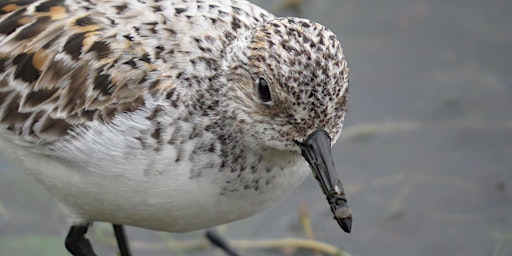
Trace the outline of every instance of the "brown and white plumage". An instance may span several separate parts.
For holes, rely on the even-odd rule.
[[[117,113],[132,112],[142,107],[148,98],[172,93],[179,79],[197,70],[202,71],[200,65],[192,68],[185,66],[191,61],[204,62],[202,50],[209,50],[211,59],[218,59],[222,48],[236,37],[236,32],[272,16],[260,9],[242,2],[240,12],[247,12],[246,19],[251,15],[255,18],[242,20],[233,18],[229,13],[236,9],[229,6],[206,3],[195,10],[180,7],[187,3],[174,2],[164,3],[157,1],[82,1],[45,0],[41,1],[5,1],[1,4],[0,35],[1,123],[27,140],[49,142],[66,135],[72,127],[94,120],[111,121]],[[193,36],[184,31],[195,31]]]
[[[125,0],[11,0],[0,3],[0,153],[23,168],[26,173],[52,193],[68,212],[72,225],[102,221],[168,231],[185,231],[208,227],[248,216],[267,207],[302,182],[309,172],[298,145],[320,128],[335,142],[340,134],[345,113],[348,84],[348,70],[341,46],[334,34],[320,24],[297,18],[277,18],[260,8],[242,0],[191,1]]]

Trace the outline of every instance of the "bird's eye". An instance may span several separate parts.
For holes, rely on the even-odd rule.
[[[267,82],[264,78],[259,78],[259,79],[257,82],[257,87],[258,95],[261,101],[266,102],[268,102],[272,100],[269,86]]]

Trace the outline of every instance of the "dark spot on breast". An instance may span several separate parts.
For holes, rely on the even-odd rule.
[[[85,38],[85,33],[77,33],[79,34],[74,34],[68,39],[63,48],[63,51],[70,55],[74,60],[78,60],[79,55],[80,57],[83,41]]]
[[[75,25],[80,26],[86,26],[95,24],[94,20],[89,16],[85,16],[80,18],[75,21]]]
[[[25,8],[21,8],[14,13],[10,14],[6,19],[1,22],[0,23],[0,34],[5,34],[7,35],[12,33],[19,27],[23,25],[24,24],[19,23],[18,21],[28,16],[23,15],[25,10]]]
[[[175,98],[171,100],[171,105],[173,108],[177,108],[178,106],[179,101],[179,97],[175,97]]]
[[[95,115],[98,111],[99,110],[85,110],[76,114],[81,119],[83,119],[87,121],[91,121],[93,120]]]
[[[43,134],[57,137],[61,137],[67,134],[68,130],[71,126],[72,125],[62,119],[55,119],[48,117],[43,122],[40,128],[40,133]]]
[[[179,147],[175,148],[177,149],[175,161],[177,163],[181,161],[183,157],[184,153],[183,147]]]
[[[208,148],[208,152],[212,152],[211,153],[215,152],[216,145],[215,142],[212,142]]]
[[[44,16],[37,18],[37,20],[31,24],[19,31],[14,38],[14,40],[19,41],[20,41],[37,36],[40,33],[45,29],[46,29],[51,19],[51,17],[47,16]]]
[[[258,171],[257,165],[251,165],[250,168],[252,174],[256,174]]]
[[[158,141],[160,141],[161,137],[161,129],[162,128],[158,127],[157,128],[156,127],[151,135],[152,138]]]
[[[228,13],[224,11],[220,10],[218,10],[218,13],[219,17],[223,18],[229,15],[228,14]]]
[[[241,20],[235,16],[234,16],[231,22],[231,26],[233,30],[237,30],[241,28]]]
[[[22,124],[29,118],[31,114],[29,113],[20,113],[19,110],[19,106],[21,98],[21,96],[17,95],[12,98],[4,110],[3,113],[4,114],[0,120],[1,123],[9,125],[13,125],[13,126]]]
[[[127,4],[120,4],[122,5],[114,6],[114,8],[116,8],[118,14],[120,14],[125,11],[128,7]]]
[[[231,7],[235,14],[240,14],[241,10],[240,8],[232,5]]]
[[[39,78],[40,74],[39,70],[36,69],[32,63],[33,53],[27,54],[29,53],[21,53],[13,59],[13,65],[16,65],[16,69],[14,75],[15,79],[20,79],[28,83],[31,83],[35,81]]]
[[[142,61],[147,62],[145,63],[150,63],[151,61],[150,57],[148,53],[144,53],[139,59]]]
[[[160,5],[155,5],[157,6],[151,6],[151,7],[155,13],[158,13],[162,11],[162,9]]]
[[[113,85],[110,79],[110,76],[106,74],[100,74],[95,78],[94,83],[94,88],[95,90],[99,90],[103,95],[110,95],[113,93],[112,88],[113,90]]]
[[[174,37],[178,34],[177,33],[174,29],[166,27],[162,29],[169,33],[169,37],[173,38]],[[164,50],[162,46],[162,50],[161,48],[162,52]]]
[[[58,90],[58,88],[53,88],[47,90],[43,89],[36,91],[32,91],[25,96],[24,100],[23,107],[35,107],[41,104],[55,95],[55,94]]]
[[[163,108],[161,106],[157,106],[152,110],[151,114],[145,119],[152,120],[156,120],[159,114],[159,113],[163,111]]]
[[[191,131],[190,132],[189,136],[189,140],[192,140],[201,136],[202,136],[203,133],[201,127],[200,129],[199,125],[194,125]]]
[[[131,59],[127,61],[122,64],[128,65],[134,69],[138,68],[137,67],[137,66],[136,62],[132,59]]]
[[[56,35],[52,38],[46,43],[43,45],[43,49],[49,49],[58,39],[62,38],[62,34],[63,34],[66,32],[63,30],[61,31]],[[50,33],[48,34],[54,34],[52,33],[54,32]]]
[[[227,30],[223,31],[223,32],[225,40],[229,41],[227,42],[234,40],[237,36],[236,34],[231,32],[232,31]]]
[[[207,141],[203,140],[202,142],[200,139],[198,145],[194,148],[193,153],[200,154],[210,153],[214,153],[215,149],[215,144],[214,142],[210,143]]]
[[[160,80],[158,79],[155,80],[151,81],[148,87],[147,87],[151,92],[152,90],[152,94],[156,93],[154,92],[159,90],[156,89],[159,84],[160,84]]]
[[[139,136],[133,138],[138,141],[142,149],[146,149],[144,140]]]
[[[157,34],[156,26],[159,24],[156,22],[147,22],[142,24],[146,27],[147,27],[148,30],[153,34]]]
[[[34,125],[40,121],[46,113],[44,112],[46,111],[38,111],[38,112],[32,115],[32,123],[30,125],[29,135],[34,135],[35,133],[34,129]]]
[[[202,57],[198,57],[197,59],[202,62],[211,69],[213,70],[217,70],[219,66],[218,64],[218,60],[214,58]]]
[[[175,11],[177,15],[178,15],[187,11],[187,8],[175,8]]]
[[[181,126],[179,125],[177,125],[174,130],[168,142],[168,144],[173,145],[180,144],[181,142]]]
[[[156,59],[160,58],[161,53],[166,49],[163,46],[159,45],[160,46],[156,46],[155,49],[155,58],[158,58]]]
[[[47,0],[49,1],[45,1],[38,5],[35,10],[37,12],[49,12],[52,7],[59,6],[63,6],[64,0]]]
[[[319,34],[320,40],[319,38],[318,44],[320,45],[324,45],[325,41],[324,43],[324,39],[323,35]]]
[[[64,68],[64,63],[60,61],[56,61],[51,64],[51,70],[54,77],[55,81],[58,81],[65,73],[69,79],[68,89],[64,91],[68,93],[61,95],[58,99],[57,96],[54,100],[60,99],[61,101],[59,106],[59,110],[63,113],[69,114],[78,110],[76,109],[82,109],[86,100],[84,96],[87,94],[87,87],[84,85],[88,75],[88,66],[83,66],[70,70],[68,68]]]
[[[5,71],[6,66],[6,62],[10,59],[8,58],[0,58],[0,73],[4,73]]]
[[[266,20],[268,17],[268,15],[263,12],[262,13],[261,12],[259,16],[264,20]]]
[[[130,41],[133,41],[134,37],[128,34],[124,35],[123,36],[123,37]]]
[[[111,50],[107,43],[102,41],[95,41],[88,51],[89,52],[96,52],[98,58],[101,59],[109,56],[111,52]]]
[[[187,123],[189,122],[192,115],[191,114],[188,114],[184,115],[177,119],[180,120]]]
[[[167,98],[165,99],[169,99],[167,100],[171,99],[174,93],[175,89],[175,87],[172,88],[167,92],[165,97]]]
[[[100,119],[103,122],[109,123],[111,122],[118,111],[118,109],[114,107],[108,107],[101,109],[100,116],[99,120]]]

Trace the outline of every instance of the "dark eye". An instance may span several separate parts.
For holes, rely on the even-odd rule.
[[[258,97],[259,95],[260,100],[264,102],[268,102],[271,101],[271,95],[269,86],[267,82],[264,78],[260,78],[257,83]]]

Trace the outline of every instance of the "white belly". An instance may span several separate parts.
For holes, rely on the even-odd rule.
[[[161,168],[167,167],[167,171],[149,174],[138,168],[146,161],[145,157],[126,159],[123,165],[112,165],[105,162],[98,163],[98,159],[91,159],[91,165],[78,165],[54,156],[37,153],[14,143],[0,135],[0,153],[13,163],[21,167],[35,182],[40,184],[61,202],[69,216],[70,224],[98,221],[102,221],[135,226],[156,230],[180,232],[201,229],[225,223],[252,215],[266,208],[284,196],[304,180],[310,171],[305,161],[299,160],[300,156],[293,156],[292,165],[277,168],[269,174],[254,174],[245,179],[250,179],[258,175],[263,179],[257,191],[252,188],[244,189],[242,183],[237,191],[229,192],[223,190],[228,179],[237,180],[236,173],[225,173],[214,170],[206,170],[198,177],[191,178],[190,163],[184,162],[173,166],[171,162],[163,162]],[[289,162],[281,159],[276,159],[276,162]],[[273,161],[265,161],[271,165]]]

